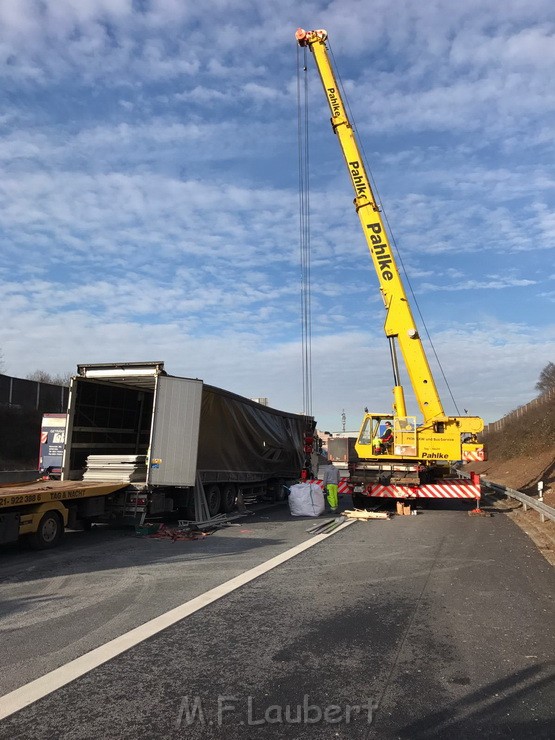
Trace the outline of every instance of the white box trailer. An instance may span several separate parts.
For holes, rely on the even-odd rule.
[[[124,491],[104,499],[105,513],[129,521],[140,521],[147,515],[177,512],[184,518],[193,518],[195,490],[205,492],[210,516],[233,508],[238,493],[282,497],[286,485],[298,480],[305,461],[304,438],[314,430],[313,418],[277,410],[225,390],[204,384],[202,380],[172,376],[166,373],[163,362],[124,363],[80,365],[71,383],[62,471],[62,481],[95,479],[104,481],[129,480]],[[90,473],[91,459],[97,467]]]

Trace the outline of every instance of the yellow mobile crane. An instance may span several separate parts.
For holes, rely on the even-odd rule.
[[[404,288],[380,211],[330,61],[326,44],[328,33],[324,30],[305,31],[299,28],[295,34],[300,47],[308,47],[313,54],[330,109],[332,127],[339,141],[355,194],[354,203],[370,252],[379,283],[386,311],[385,332],[389,342],[394,377],[393,400],[393,413],[366,413],[355,445],[357,461],[349,460],[354,492],[375,496],[410,497],[424,496],[445,497],[479,497],[479,481],[473,493],[453,493],[461,484],[449,480],[451,464],[456,461],[480,461],[485,459],[484,445],[477,438],[484,425],[482,418],[471,416],[449,416],[445,414],[417,327]],[[422,423],[417,424],[416,417],[407,415],[404,393],[400,379],[396,348],[398,344],[423,418]],[[384,438],[384,426],[389,420],[394,435],[388,440]],[[435,493],[426,492],[427,487]]]

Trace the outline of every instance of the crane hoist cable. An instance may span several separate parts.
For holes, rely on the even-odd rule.
[[[310,213],[309,164],[308,108],[307,50],[297,47],[297,98],[298,144],[299,200],[299,225],[301,301],[302,368],[303,402],[303,413],[308,416],[312,416],[312,327],[311,304],[311,258]]]
[[[413,304],[416,308],[429,343],[447,389],[458,415],[460,415],[459,410],[428,329],[415,294],[401,254],[384,206],[372,171],[369,165],[362,140],[357,129],[356,122],[352,112],[347,94],[342,81],[329,39],[328,38],[326,43],[335,68],[335,72],[352,126],[359,142],[366,169],[371,182],[371,185],[377,199],[377,203],[382,214],[397,258],[402,270],[406,284],[412,296]]]

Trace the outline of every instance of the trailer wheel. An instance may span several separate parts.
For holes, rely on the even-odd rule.
[[[223,513],[231,513],[236,507],[236,500],[237,492],[236,487],[233,483],[229,483],[222,486],[221,497],[221,509]]]
[[[45,513],[41,519],[36,532],[30,535],[30,545],[35,549],[46,549],[55,547],[59,542],[63,535],[64,531],[64,526],[62,518],[58,511],[53,510]]]
[[[210,485],[206,491],[206,499],[210,516],[212,517],[218,514],[220,510],[221,502],[221,494],[219,486],[216,484],[212,484],[214,485]]]

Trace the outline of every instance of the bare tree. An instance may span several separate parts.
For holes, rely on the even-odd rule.
[[[36,370],[31,373],[27,374],[26,378],[33,381],[55,385],[68,386],[72,375],[71,371],[64,374],[53,375],[43,370]]]
[[[541,394],[543,394],[555,389],[555,365],[553,362],[549,362],[542,370],[540,374],[539,379],[535,387]]]

